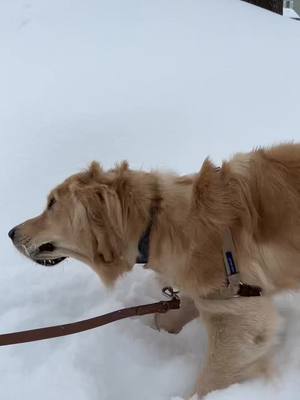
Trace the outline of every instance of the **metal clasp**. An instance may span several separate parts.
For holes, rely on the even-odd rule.
[[[179,295],[178,297],[179,292],[178,290],[174,290],[171,286],[167,286],[162,289],[162,292],[164,295],[165,296],[172,299],[179,299]]]

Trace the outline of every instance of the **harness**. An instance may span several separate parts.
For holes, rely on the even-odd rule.
[[[218,293],[217,299],[228,299],[242,297],[254,297],[262,295],[262,289],[257,286],[247,284],[241,281],[237,260],[236,253],[231,231],[228,227],[224,234],[223,243],[223,254],[225,274],[227,286],[219,290]],[[154,208],[151,208],[150,215],[150,221],[145,231],[140,238],[138,245],[139,254],[136,260],[136,264],[147,264],[149,259],[150,247],[150,237],[155,213]],[[216,298],[214,294],[213,297],[209,296],[206,298],[211,299]]]

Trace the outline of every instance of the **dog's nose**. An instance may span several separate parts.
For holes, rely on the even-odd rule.
[[[8,235],[11,239],[12,240],[13,240],[15,235],[16,229],[15,227],[11,229],[8,233]]]

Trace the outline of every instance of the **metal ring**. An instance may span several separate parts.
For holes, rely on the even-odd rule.
[[[168,286],[167,286],[162,289],[162,292],[166,297],[171,298],[178,298],[178,295],[179,291],[175,291],[172,287]]]

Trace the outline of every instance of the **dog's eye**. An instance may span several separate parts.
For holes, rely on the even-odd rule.
[[[53,197],[49,200],[47,208],[48,210],[52,208],[56,201],[54,197]]]

